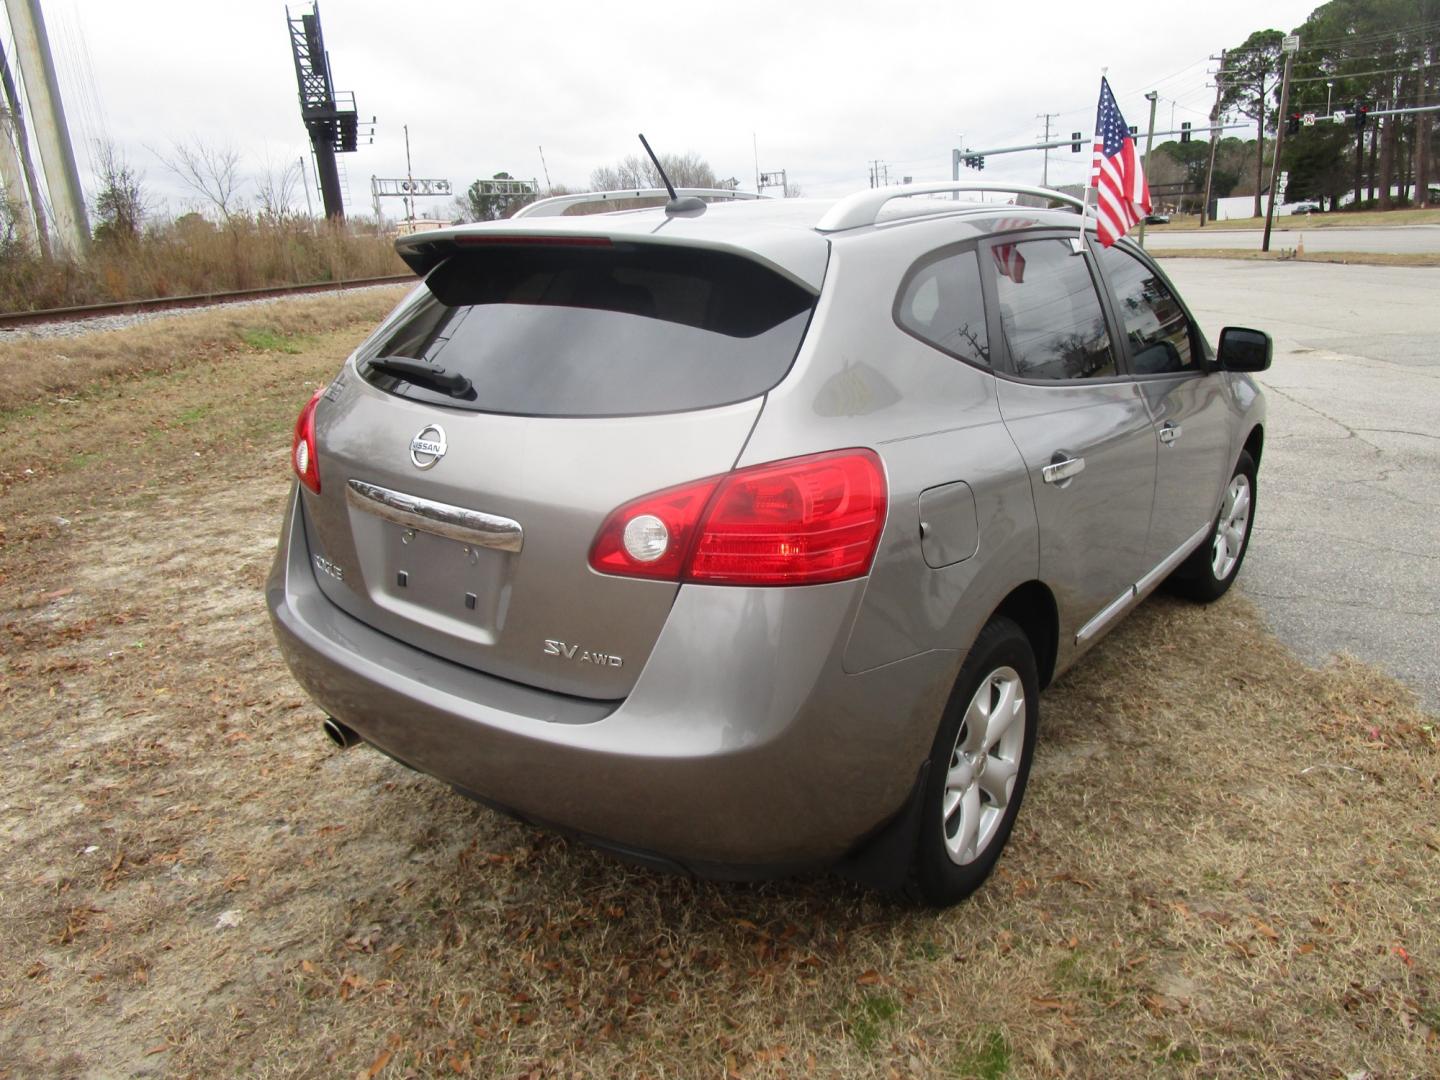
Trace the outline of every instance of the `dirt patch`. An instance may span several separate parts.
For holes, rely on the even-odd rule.
[[[0,418],[0,759],[7,782],[1,796],[0,1075],[581,1076],[1205,1075],[1420,1076],[1440,1066],[1440,948],[1434,928],[1440,892],[1436,725],[1397,684],[1352,661],[1310,670],[1275,643],[1241,595],[1208,609],[1153,599],[1045,696],[1035,774],[1016,833],[994,879],[969,902],[944,913],[912,910],[827,877],[752,886],[695,883],[645,872],[485,811],[370,751],[333,752],[274,650],[260,595],[288,485],[286,458],[293,415],[367,328],[362,321],[307,336],[294,356],[245,347]]]

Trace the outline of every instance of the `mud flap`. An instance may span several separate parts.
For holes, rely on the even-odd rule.
[[[885,825],[832,868],[836,874],[880,892],[900,893],[906,884],[919,836],[926,781],[930,764],[928,758],[920,767],[910,794],[901,810]]]

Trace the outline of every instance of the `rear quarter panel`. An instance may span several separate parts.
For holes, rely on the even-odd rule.
[[[970,230],[959,221],[909,222],[834,240],[826,285],[807,341],[789,377],[771,393],[739,464],[752,464],[805,453],[856,446],[875,448],[885,464],[889,495],[887,523],[845,653],[844,670],[855,674],[929,650],[953,650],[956,669],[984,622],[1012,588],[1035,577],[1038,566],[1038,541],[1027,471],[999,415],[993,377],[918,340],[898,328],[891,313],[900,279],[915,261],[936,248],[967,238]],[[963,480],[974,492],[979,547],[973,556],[937,569],[927,566],[921,551],[919,498],[924,491]]]

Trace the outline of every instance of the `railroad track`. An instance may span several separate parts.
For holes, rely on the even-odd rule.
[[[156,298],[20,312],[0,313],[0,330],[43,324],[76,321],[102,316],[121,315],[199,307],[296,295],[413,282],[417,280],[411,273],[337,282],[325,282]]]

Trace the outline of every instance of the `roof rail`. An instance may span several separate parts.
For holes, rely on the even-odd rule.
[[[592,192],[555,196],[527,204],[515,213],[511,218],[559,216],[571,206],[648,198],[671,198],[670,191],[665,188],[648,188]],[[731,189],[715,188],[680,188],[676,190],[676,197],[690,196],[708,199],[739,200],[751,200],[770,197]]]
[[[828,210],[815,227],[817,231],[824,233],[841,231],[875,224],[883,207],[892,200],[911,196],[957,192],[993,192],[1032,195],[1064,203],[1083,210],[1084,205],[1081,200],[1054,190],[1036,186],[982,181],[944,181],[864,190],[841,199]]]

